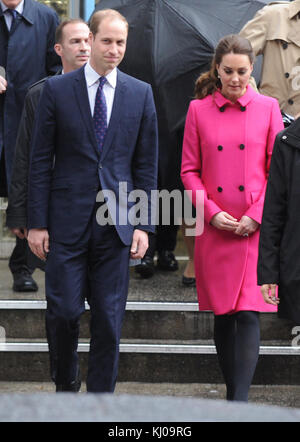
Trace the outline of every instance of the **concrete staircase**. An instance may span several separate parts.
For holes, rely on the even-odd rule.
[[[165,385],[170,394],[184,395],[184,390],[192,395],[191,386],[198,391],[217,391],[219,397],[224,394],[223,380],[218,364],[212,338],[213,318],[211,312],[198,312],[196,289],[181,287],[181,276],[184,265],[183,258],[178,272],[171,273],[157,272],[151,280],[142,280],[132,269],[129,294],[120,350],[119,389],[122,393],[122,385],[144,385],[149,394],[160,391]],[[11,291],[11,276],[7,269],[7,261],[0,260],[0,387],[5,384],[8,391],[7,383],[27,383],[33,387],[49,382],[49,364],[48,349],[45,337],[44,315],[45,307],[43,272],[36,271],[35,276],[40,288],[36,294],[16,294]],[[275,314],[267,313],[261,315],[261,333],[262,339],[259,361],[255,375],[253,388],[265,386],[272,386],[280,392],[286,391],[290,398],[300,386],[300,348],[297,337],[300,332],[285,321],[279,320]],[[82,317],[79,350],[83,379],[86,373],[89,344],[89,310],[87,305],[86,313]],[[300,406],[300,401],[295,402],[286,405]],[[177,393],[172,389],[175,385]]]

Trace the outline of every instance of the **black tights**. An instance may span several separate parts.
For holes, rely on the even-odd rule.
[[[214,337],[218,358],[227,388],[227,400],[248,402],[248,393],[256,367],[259,353],[260,336],[259,313],[252,311],[240,311],[231,315],[216,315],[214,326]]]

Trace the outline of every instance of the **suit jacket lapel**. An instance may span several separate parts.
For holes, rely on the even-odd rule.
[[[86,82],[84,71],[84,66],[78,70],[75,78],[74,85],[74,90],[83,121],[86,126],[87,127],[91,142],[98,156],[99,156],[99,153],[95,134],[93,120],[90,107]]]
[[[103,161],[110,147],[113,137],[122,117],[121,111],[123,108],[124,92],[126,88],[126,84],[121,71],[117,70],[117,83],[115,92],[113,105],[110,120],[105,139],[101,155],[101,161]]]

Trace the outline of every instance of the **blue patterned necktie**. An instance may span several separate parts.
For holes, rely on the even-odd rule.
[[[17,11],[14,9],[7,9],[7,10],[10,14],[12,18],[10,29],[10,31],[12,30],[13,26],[15,23],[17,15]]]
[[[93,116],[94,126],[99,152],[101,153],[106,133],[107,129],[107,109],[105,97],[103,90],[103,86],[106,81],[106,77],[100,77],[99,82],[99,86],[97,90],[95,102],[94,112]]]

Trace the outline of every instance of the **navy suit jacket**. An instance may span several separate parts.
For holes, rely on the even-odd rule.
[[[157,167],[158,143],[156,114],[152,91],[150,85],[127,75],[118,70],[116,87],[112,112],[102,152],[99,154],[92,120],[84,71],[84,66],[74,72],[51,78],[46,82],[37,112],[33,140],[29,182],[28,217],[28,228],[48,228],[51,240],[67,244],[77,243],[82,237],[91,218],[99,188],[110,193],[107,203],[112,218],[122,242],[127,245],[131,243],[134,227],[154,233],[153,216],[153,204],[151,204],[151,191],[157,188]],[[148,198],[142,221],[138,216],[135,222],[129,222],[127,216],[137,206],[136,201],[127,201],[127,195],[134,189],[140,189]],[[120,186],[122,197],[119,191]]]

